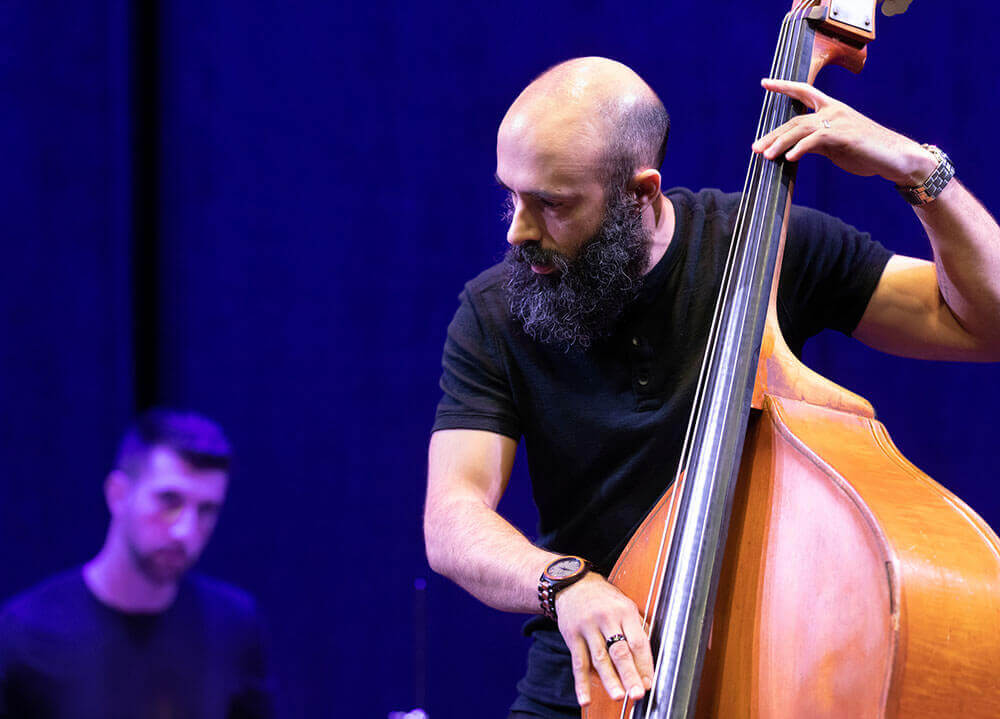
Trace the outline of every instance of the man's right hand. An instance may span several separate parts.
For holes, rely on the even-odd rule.
[[[654,668],[649,641],[638,609],[633,601],[595,572],[591,572],[574,584],[559,592],[556,598],[556,607],[559,629],[571,653],[576,693],[579,704],[584,707],[590,703],[590,669],[594,667],[611,699],[618,701],[624,699],[626,695],[633,700],[641,699],[651,686]],[[627,638],[606,646],[607,639],[620,634]]]
[[[506,611],[538,612],[537,578],[544,568],[560,556],[534,546],[495,511],[510,475],[517,443],[509,437],[476,430],[444,430],[433,433],[429,452],[428,491],[425,506],[425,533],[429,563],[434,570],[449,577],[489,606]],[[558,592],[555,600],[560,632],[570,649],[577,697],[580,705],[590,704],[590,670],[595,668],[611,698],[641,698],[652,685],[653,663],[648,639],[636,604],[598,574],[591,571],[580,580]],[[628,638],[606,647],[607,638],[619,634]]]

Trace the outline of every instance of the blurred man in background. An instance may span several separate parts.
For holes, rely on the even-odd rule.
[[[252,598],[234,587],[189,573],[211,536],[226,496],[231,458],[230,445],[219,425],[198,414],[152,409],[138,418],[123,436],[114,467],[103,484],[111,519],[105,543],[96,557],[83,566],[54,577],[9,602],[0,613],[0,717],[120,718],[271,717],[272,703],[261,623]]]

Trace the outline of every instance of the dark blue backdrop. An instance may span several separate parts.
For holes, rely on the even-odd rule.
[[[202,568],[255,592],[270,619],[283,714],[292,717],[381,717],[424,700],[433,718],[502,716],[524,666],[520,620],[485,609],[425,567],[420,528],[427,434],[436,401],[441,343],[463,282],[500,257],[504,244],[499,192],[493,183],[495,128],[517,91],[546,66],[574,55],[602,54],[630,63],[662,95],[675,123],[664,171],[665,183],[739,189],[783,5],[695,3],[629,6],[594,1],[496,4],[375,2],[360,4],[178,0],[138,11],[123,1],[91,0],[67,4],[7,2],[0,27],[5,265],[0,294],[5,329],[0,351],[0,400],[5,411],[0,470],[0,595],[7,595],[96,552],[106,523],[99,489],[119,430],[136,405],[152,400],[201,408],[226,424],[239,450],[239,463],[226,512]],[[947,149],[965,181],[991,209],[1000,207],[993,30],[1000,19],[997,5],[917,2],[904,17],[882,19],[862,77],[831,68],[817,85],[896,129]],[[895,359],[830,335],[806,349],[811,365],[871,399],[904,453],[1000,527],[993,412],[1000,402],[997,366],[946,365]],[[821,159],[807,158],[800,171],[796,200],[838,214],[902,253],[929,256],[918,222],[887,183],[846,176]],[[531,534],[534,518],[521,464],[501,507]]]

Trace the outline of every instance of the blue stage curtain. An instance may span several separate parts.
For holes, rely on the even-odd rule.
[[[1,286],[6,325],[1,361],[5,421],[0,512],[5,594],[96,550],[103,524],[99,488],[117,431],[140,395],[214,414],[231,432],[239,454],[230,500],[202,568],[252,590],[270,618],[284,716],[380,717],[423,701],[433,718],[503,716],[525,665],[519,618],[487,609],[426,568],[421,533],[426,444],[437,397],[441,345],[463,283],[503,256],[501,194],[493,182],[496,125],[519,90],[547,66],[576,55],[604,54],[632,65],[664,98],[674,124],[663,173],[666,186],[741,188],[783,4],[626,6],[592,1],[484,5],[468,4],[175,1],[156,10],[155,181],[146,184],[154,210],[153,300],[136,305],[132,253],[143,241],[133,229],[129,141],[137,101],[129,95],[131,22],[121,3],[82,2],[60,11],[20,2],[0,29],[8,62],[3,70],[7,271]],[[861,77],[829,68],[817,85],[890,126],[948,151],[962,180],[991,208],[1000,207],[1000,150],[992,133],[1000,107],[993,85],[992,37],[1000,9],[917,2],[904,17],[876,19],[879,34]],[[823,336],[806,348],[809,364],[870,399],[906,455],[1000,527],[992,417],[1000,401],[999,367],[924,363],[883,356],[844,338]],[[836,214],[901,253],[930,257],[919,223],[887,182],[846,176],[823,159],[807,158],[800,169],[796,201]],[[535,522],[523,463],[519,463],[502,507],[531,536]],[[138,306],[151,343],[133,341],[133,308]],[[156,352],[139,363],[151,384],[136,383],[132,361],[151,346]],[[417,656],[423,630],[428,653]],[[427,683],[413,686],[423,665]]]
[[[0,194],[3,211],[3,269],[0,273],[0,311],[3,321],[0,355],[0,405],[3,415],[0,449],[0,593],[6,596],[50,572],[86,560],[102,541],[106,515],[101,488],[118,434],[133,408],[132,216],[130,64],[129,21],[125,3],[111,1],[61,4],[6,3],[0,20],[0,96],[2,100]]]

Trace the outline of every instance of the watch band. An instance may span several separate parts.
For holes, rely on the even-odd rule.
[[[906,186],[896,185],[896,190],[911,204],[915,206],[925,205],[939,196],[955,174],[955,168],[949,157],[936,146],[928,144],[921,145],[933,154],[939,163],[928,177],[920,185],[912,186]]]
[[[538,590],[539,604],[543,614],[553,621],[557,621],[555,602],[557,593],[583,578],[590,570],[591,564],[581,557],[571,556],[562,556],[550,563],[545,569],[539,579]],[[569,562],[578,563],[578,567],[571,574],[564,576],[555,576],[551,573],[560,565]]]

